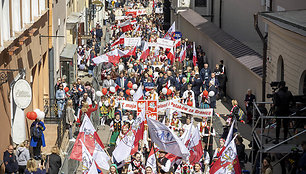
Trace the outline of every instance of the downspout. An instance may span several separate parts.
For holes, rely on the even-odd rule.
[[[48,61],[49,67],[49,109],[48,107],[50,116],[54,116],[54,112],[52,108],[52,105],[53,107],[55,102],[54,79],[54,50],[52,42],[53,41],[52,39],[54,38],[50,37],[48,38],[49,44],[49,57]],[[52,35],[52,19],[53,13],[52,4],[52,0],[48,0],[49,16],[49,30],[48,35]]]
[[[254,25],[255,29],[259,36],[263,44],[263,63],[262,68],[263,66],[262,84],[262,99],[263,103],[265,101],[266,89],[266,74],[267,64],[266,66],[267,60],[267,39],[268,33],[267,35],[266,33],[264,37],[260,30],[258,26],[258,14],[254,14]]]
[[[214,0],[211,0],[211,21],[213,24],[214,20]]]
[[[222,0],[220,0],[219,13],[219,27],[221,30],[222,26]]]

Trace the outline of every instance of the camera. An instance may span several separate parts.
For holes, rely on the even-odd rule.
[[[278,89],[280,82],[276,81],[272,82],[271,81],[270,85],[273,91],[272,94],[267,94],[267,98],[273,98],[276,90]]]

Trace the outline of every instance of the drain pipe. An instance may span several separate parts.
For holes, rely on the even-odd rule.
[[[258,14],[256,14],[258,13],[254,14],[254,25],[255,29],[259,36],[263,44],[263,54],[262,52],[263,60],[263,67],[262,65],[263,69],[262,82],[262,99],[263,103],[265,101],[266,89],[266,75],[267,63],[266,65],[267,61],[267,38],[268,34],[264,34],[266,35],[264,37],[260,30],[258,26]]]
[[[219,9],[219,27],[221,30],[222,26],[222,0],[220,0]]]
[[[211,15],[210,13],[211,17],[211,21],[213,24],[214,20],[214,0],[211,0]]]

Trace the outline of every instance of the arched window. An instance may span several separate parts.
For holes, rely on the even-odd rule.
[[[299,94],[302,95],[306,95],[306,69],[302,74],[301,78],[300,79],[299,90]]]
[[[275,80],[280,81],[284,81],[284,64],[282,56],[280,55],[278,60],[277,67],[277,79]]]

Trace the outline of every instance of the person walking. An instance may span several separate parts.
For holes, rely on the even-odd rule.
[[[73,140],[73,134],[72,132],[73,124],[75,117],[74,118],[75,112],[73,108],[73,102],[70,98],[67,102],[66,113],[66,125],[69,131],[69,139],[72,140]]]
[[[19,174],[24,174],[26,168],[27,162],[30,158],[29,147],[29,142],[30,141],[26,140],[22,143],[21,143],[17,149],[16,153],[18,165],[19,170],[18,168],[18,170]]]
[[[59,172],[60,167],[61,169],[61,157],[59,155],[59,148],[55,146],[53,148],[52,146],[51,154],[47,156],[46,160],[46,164],[45,164],[47,171],[48,169],[47,173],[50,174],[58,174]]]
[[[64,110],[65,100],[66,94],[65,96],[65,91],[63,89],[63,84],[61,84],[60,83],[59,88],[56,92],[56,96],[58,111],[58,117],[61,118],[63,110]]]
[[[44,134],[43,132],[46,128],[43,122],[37,118],[31,125],[30,129],[31,135],[31,139],[30,146],[33,147],[33,151],[34,159],[39,160],[37,159],[41,159],[41,146],[45,147],[46,146],[45,141]]]
[[[13,174],[17,173],[18,169],[18,163],[16,159],[16,157],[14,153],[14,150],[13,145],[9,145],[7,150],[4,152],[3,157],[3,162],[5,166],[5,173],[8,174]]]

